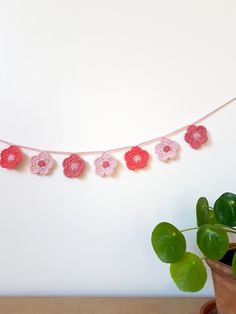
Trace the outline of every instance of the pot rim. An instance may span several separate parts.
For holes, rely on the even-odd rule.
[[[217,260],[213,260],[206,258],[205,257],[206,262],[213,272],[215,272],[225,277],[234,281],[236,280],[236,276],[234,275],[232,270],[232,266],[226,264],[222,262]],[[236,243],[230,243],[229,245],[229,249],[226,251],[229,251],[235,249],[236,249]]]
[[[210,300],[203,304],[200,309],[200,314],[206,314],[210,312],[208,311],[213,311],[211,310],[216,309],[216,301],[217,300],[213,299],[211,300]]]

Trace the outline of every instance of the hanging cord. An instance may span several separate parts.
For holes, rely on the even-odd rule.
[[[23,149],[31,151],[41,152],[45,151],[51,154],[65,155],[69,155],[75,153],[75,152],[62,151],[50,150],[45,150],[33,147],[21,145],[14,144],[0,138],[0,142],[7,145],[15,145]],[[88,151],[78,152],[78,154],[83,155],[96,155],[101,154],[105,152],[113,153],[120,152],[128,150],[134,146],[135,145],[129,145],[131,146],[127,146],[116,148],[106,150]],[[236,100],[236,96],[225,103],[221,105],[212,111],[195,121],[191,124],[197,124],[207,119],[214,114],[219,111],[226,107],[228,105],[232,103]],[[189,125],[186,125],[171,132],[165,135],[164,137],[171,137],[180,133],[184,131],[188,126]],[[160,140],[161,137],[157,137],[150,140],[140,143],[135,146],[138,146],[143,147],[154,143]]]

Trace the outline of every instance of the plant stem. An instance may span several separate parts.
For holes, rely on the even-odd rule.
[[[184,232],[193,230],[197,230],[198,228],[199,227],[194,227],[192,228],[191,228],[180,230],[180,232]]]
[[[236,228],[225,225],[221,224],[217,224],[214,226],[221,226],[232,230],[236,231]]]
[[[226,231],[227,232],[236,234],[236,229],[232,227],[226,226],[228,225],[226,225],[216,224],[211,226],[214,226],[216,228],[222,229]],[[181,232],[191,231],[193,230],[197,230],[201,227],[191,227],[193,228],[189,228],[181,230],[179,231]]]
[[[235,231],[224,229],[225,231],[229,233],[236,234],[236,231]]]

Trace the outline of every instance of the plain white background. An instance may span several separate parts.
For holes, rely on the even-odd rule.
[[[0,137],[15,143],[43,148],[76,151],[102,149],[135,144],[167,133],[179,127],[190,123],[236,95],[236,46],[235,41],[236,19],[236,1],[198,0],[161,1],[153,0],[98,1],[54,0],[31,1],[27,0],[0,0]],[[22,171],[0,170],[1,205],[0,210],[0,295],[181,295],[170,278],[168,266],[160,263],[152,249],[150,242],[151,231],[158,222],[167,220],[182,228],[195,225],[194,211],[197,198],[203,195],[207,196],[211,204],[224,191],[235,191],[235,117],[235,102],[203,123],[209,129],[210,143],[198,151],[193,150],[183,141],[183,132],[174,138],[182,147],[179,160],[166,164],[159,162],[153,152],[154,144],[146,148],[153,155],[149,168],[136,172],[128,171],[123,160],[123,153],[114,155],[122,162],[116,178],[100,178],[94,173],[93,164],[94,157],[86,157],[89,167],[84,179],[71,180],[63,176],[61,164],[63,156],[55,156],[58,166],[50,177],[41,177],[31,174],[27,164]],[[194,242],[194,234],[188,233],[188,248],[197,252]],[[199,295],[212,295],[212,285],[210,280]]]

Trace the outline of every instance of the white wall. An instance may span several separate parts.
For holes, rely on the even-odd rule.
[[[109,148],[137,143],[166,133],[191,122],[236,95],[236,68],[235,55],[236,1],[188,1],[126,0],[122,1],[96,0],[82,1],[70,0],[12,1],[0,0],[0,137],[15,143],[50,149],[77,151]],[[26,167],[23,172],[0,170],[1,205],[0,210],[0,295],[43,295],[180,295],[170,278],[168,266],[160,263],[151,248],[150,235],[153,228],[159,221],[168,220],[183,228],[194,225],[195,202],[199,196],[206,195],[212,203],[224,191],[235,191],[235,117],[236,111],[235,103],[205,121],[210,134],[210,143],[199,151],[192,150],[183,140],[183,134],[174,137],[182,146],[180,159],[167,165],[157,161],[152,145],[146,148],[152,153],[151,167],[147,170],[132,172],[127,169],[123,161],[123,154],[115,154],[123,162],[117,178],[99,178],[93,171],[93,157],[86,158],[91,167],[83,180],[70,180],[63,176],[61,166],[63,157],[55,156],[59,166],[51,177],[41,177],[31,174]],[[201,295],[213,294],[210,280]],[[195,249],[193,234],[189,239],[189,248]]]

